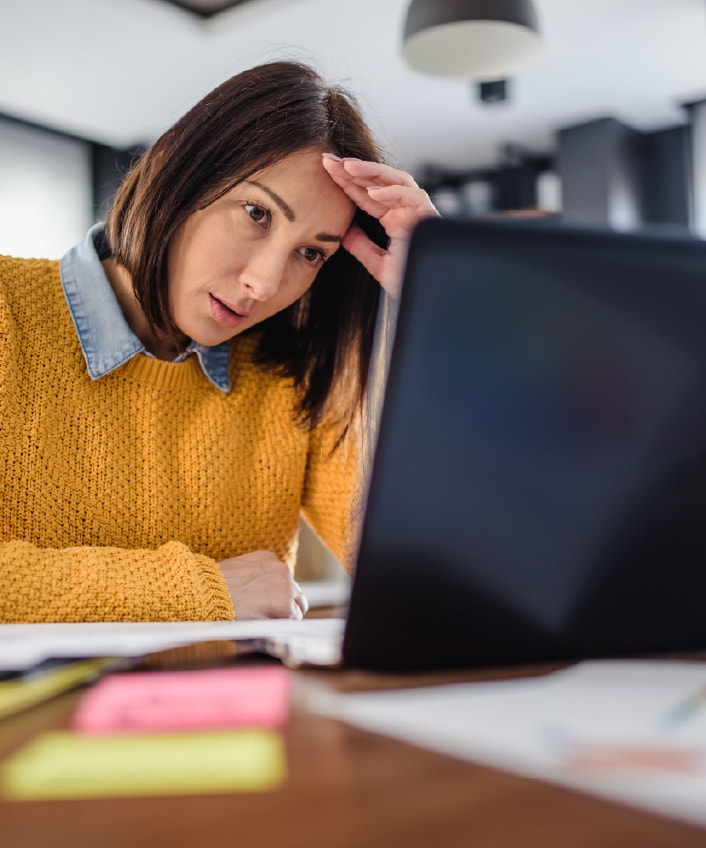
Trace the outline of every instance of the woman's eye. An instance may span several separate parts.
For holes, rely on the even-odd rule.
[[[309,247],[301,248],[300,254],[309,262],[314,263],[319,261],[323,261],[325,257],[322,251],[318,249]]]
[[[264,208],[255,204],[249,203],[244,205],[247,213],[252,220],[257,223],[262,223],[269,220],[269,212]]]

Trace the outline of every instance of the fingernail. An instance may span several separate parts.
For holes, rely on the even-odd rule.
[[[323,152],[322,155],[323,158],[329,159],[333,161],[340,162],[342,161],[341,157],[329,152]]]

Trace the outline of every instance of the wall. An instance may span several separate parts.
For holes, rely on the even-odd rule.
[[[0,253],[28,257],[58,258],[72,245],[83,238],[92,221],[92,206],[91,151],[89,143],[0,117]]]

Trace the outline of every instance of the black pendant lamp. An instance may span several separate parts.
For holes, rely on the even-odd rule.
[[[530,64],[541,53],[541,41],[535,7],[532,0],[411,0],[404,27],[402,51],[403,58],[412,69],[431,75],[466,78],[480,81],[504,79]]]

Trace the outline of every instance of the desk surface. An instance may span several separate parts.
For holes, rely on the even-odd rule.
[[[706,832],[534,780],[514,776],[428,752],[309,713],[305,706],[308,691],[321,685],[348,690],[397,687],[510,675],[485,672],[415,676],[372,675],[354,672],[302,671],[294,673],[293,713],[286,732],[289,778],[279,791],[255,794],[53,802],[0,802],[1,843],[8,848],[95,848],[220,847],[225,846],[308,848],[421,848],[454,846],[571,848],[689,848],[706,847]],[[42,731],[66,727],[81,692],[72,692],[0,723],[0,759]]]

